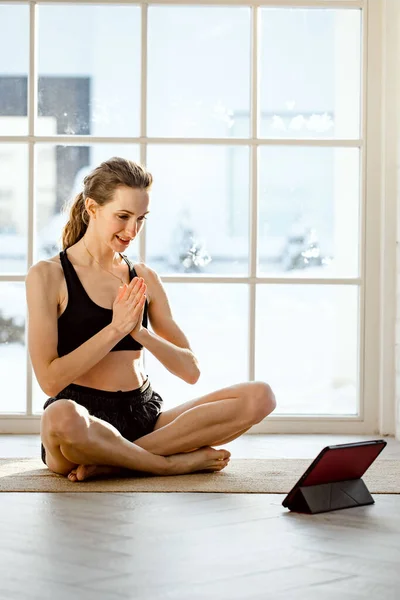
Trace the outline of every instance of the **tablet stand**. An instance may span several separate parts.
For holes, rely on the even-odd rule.
[[[357,506],[361,506],[375,503],[363,480],[359,479],[348,480],[308,486],[299,487],[292,499],[287,505],[290,511],[312,514]]]

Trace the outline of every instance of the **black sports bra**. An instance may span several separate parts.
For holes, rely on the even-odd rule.
[[[81,345],[109,324],[112,320],[113,311],[98,305],[92,301],[86,292],[67,254],[67,250],[63,250],[60,254],[60,259],[63,270],[68,292],[68,303],[66,309],[58,319],[58,344],[57,349],[59,357],[66,355]],[[135,340],[128,334],[113,347],[110,351],[131,350],[140,350],[143,346]],[[121,256],[129,266],[130,280],[137,275],[133,265],[126,256],[121,254]],[[147,328],[147,319],[148,303],[146,298],[142,322],[143,327]]]

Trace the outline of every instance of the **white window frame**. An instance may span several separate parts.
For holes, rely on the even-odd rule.
[[[38,4],[72,4],[65,0],[14,0],[14,4],[30,4],[30,47],[28,89],[28,136],[0,136],[0,143],[17,142],[28,144],[29,151],[28,236],[28,267],[33,264],[33,254],[35,143],[89,143],[94,142],[140,144],[140,160],[145,163],[147,144],[188,144],[245,145],[251,148],[250,194],[251,212],[249,236],[250,276],[197,276],[195,280],[185,275],[162,276],[164,282],[193,284],[198,283],[247,283],[250,287],[249,322],[249,380],[255,380],[255,291],[258,283],[296,284],[328,284],[359,285],[361,290],[360,319],[360,366],[359,381],[360,399],[359,416],[297,416],[273,415],[252,429],[251,433],[316,433],[393,434],[395,417],[394,400],[394,333],[393,328],[395,309],[394,277],[395,273],[396,205],[395,192],[385,159],[392,156],[394,146],[384,148],[382,142],[384,129],[382,105],[387,99],[383,92],[385,73],[381,71],[385,54],[383,44],[384,0],[217,0],[170,0],[135,1],[118,0],[118,4],[141,6],[142,42],[141,107],[140,136],[121,138],[82,136],[37,136],[34,132],[37,103],[36,17]],[[251,102],[251,132],[249,139],[149,138],[146,133],[147,55],[147,22],[149,5],[217,5],[225,6],[247,6],[251,8],[252,24]],[[262,7],[285,7],[362,9],[362,77],[361,138],[353,140],[303,140],[257,139],[258,89],[258,40],[259,14]],[[358,148],[361,153],[361,198],[360,277],[341,279],[256,277],[257,219],[257,148],[266,145],[285,145]],[[0,415],[0,433],[39,433],[40,415],[32,415],[32,373],[27,349],[27,410],[25,415]],[[0,275],[0,282],[24,282],[25,275]],[[112,0],[75,0],[74,4],[113,4]],[[145,258],[145,230],[140,236],[140,253]],[[383,207],[383,191],[390,192]]]

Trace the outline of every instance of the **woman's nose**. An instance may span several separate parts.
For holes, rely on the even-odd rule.
[[[137,231],[137,221],[135,221],[135,222],[128,225],[127,224],[126,230],[130,237],[132,237],[136,235]]]

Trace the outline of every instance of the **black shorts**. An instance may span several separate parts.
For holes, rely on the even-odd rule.
[[[60,399],[70,399],[83,406],[88,410],[89,414],[107,422],[111,424],[127,439],[132,442],[141,437],[153,431],[158,417],[161,413],[161,409],[163,402],[162,398],[152,389],[148,378],[140,388],[129,391],[104,391],[74,384],[71,384],[58,393],[57,396],[48,398],[45,403],[43,409]],[[46,464],[46,458],[45,449],[42,443],[41,448],[42,461]]]

